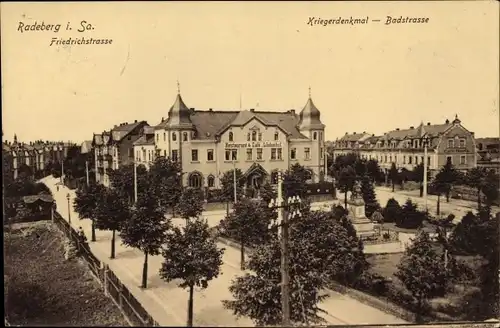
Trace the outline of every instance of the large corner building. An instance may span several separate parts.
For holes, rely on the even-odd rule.
[[[296,163],[303,165],[309,172],[311,181],[317,181],[323,178],[324,158],[324,139],[325,125],[321,122],[320,113],[310,96],[300,114],[292,110],[283,112],[248,110],[235,111],[203,110],[187,107],[179,92],[166,117],[152,131],[148,129],[134,144],[135,162],[148,166],[158,156],[168,157],[181,163],[182,167],[184,185],[197,188],[220,188],[220,179],[224,173],[235,168],[242,170],[246,187],[258,186],[267,181],[275,184],[278,170],[284,171]]]

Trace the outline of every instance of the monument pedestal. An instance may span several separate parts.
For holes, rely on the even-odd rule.
[[[351,222],[355,229],[359,238],[362,239],[372,236],[376,234],[375,227],[374,229],[375,224],[371,220],[366,217],[365,212],[365,204],[360,194],[359,186],[352,192],[351,198],[348,202],[348,218]]]

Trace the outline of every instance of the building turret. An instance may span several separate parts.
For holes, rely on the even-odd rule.
[[[300,113],[299,117],[300,117],[298,125],[299,130],[323,130],[325,126],[322,123],[320,117],[321,116],[320,112],[313,102],[311,97],[310,88],[309,90],[309,97],[307,102],[304,107]]]
[[[178,85],[178,93],[174,103],[171,107],[168,114],[168,121],[166,125],[167,128],[176,129],[189,129],[193,128],[193,124],[190,118],[192,110],[187,107],[184,102],[180,94],[180,90]]]

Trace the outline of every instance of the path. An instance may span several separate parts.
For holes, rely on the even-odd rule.
[[[111,232],[96,230],[97,241],[89,243],[92,251],[98,259],[108,264],[118,277],[151,315],[161,326],[176,325],[185,325],[187,317],[187,307],[188,291],[177,287],[176,282],[167,283],[160,279],[158,272],[162,261],[162,256],[149,256],[148,287],[145,291],[137,287],[141,282],[143,255],[139,250],[123,246],[118,236],[116,242],[116,259],[109,260]],[[232,279],[242,274],[239,268],[239,251],[218,242],[218,246],[226,249],[223,257],[222,274],[216,279],[210,282],[208,288],[204,290],[196,290],[194,296],[194,326],[254,326],[253,322],[247,318],[238,319],[229,311],[223,308],[221,301],[232,297],[228,289]],[[400,319],[385,313],[339,293],[331,292],[329,297],[320,306],[329,313],[323,315],[328,324],[384,324],[405,323]],[[59,180],[50,177],[41,179],[51,190],[57,203],[58,212],[66,219],[68,218],[68,209],[66,195],[70,193],[70,203],[74,197],[74,191],[70,191],[65,187],[60,187],[60,191],[56,191],[55,183]],[[70,211],[72,224],[74,228],[82,227],[89,238],[91,234],[91,220],[79,220],[78,214],[74,212],[71,205]],[[208,213],[207,218],[211,218],[212,225],[223,216],[219,213],[215,215]]]

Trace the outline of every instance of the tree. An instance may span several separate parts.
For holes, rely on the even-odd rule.
[[[359,241],[355,238],[349,237],[348,232],[330,212],[311,212],[299,220],[291,221],[289,250],[290,254],[289,282],[290,296],[290,318],[293,324],[302,323],[306,324],[319,323],[323,321],[319,314],[324,311],[320,309],[318,305],[326,296],[320,292],[332,278],[341,281],[354,281],[366,264],[364,257],[359,248]],[[257,326],[277,325],[281,323],[282,317],[281,309],[280,270],[281,253],[280,240],[276,238],[265,244],[258,245],[250,256],[248,268],[252,272],[236,278],[232,283],[230,289],[234,299],[223,301],[224,306],[232,311],[237,316],[246,316],[252,319]]]
[[[449,192],[449,188],[446,184],[441,182],[441,181],[434,179],[431,184],[431,187],[434,193],[437,194],[437,200],[436,215],[440,217],[440,210],[441,196],[446,193]]]
[[[133,204],[135,195],[134,178],[134,164],[130,164],[121,166],[117,170],[109,169],[108,173],[112,188],[116,190],[121,197],[129,204]],[[136,169],[137,179],[137,193],[150,193],[151,186],[147,184],[155,180],[148,178],[148,171],[144,165],[138,165]]]
[[[32,178],[33,174],[33,171],[31,167],[24,163],[23,163],[19,166],[18,170],[18,174],[19,178],[23,179],[27,179]]]
[[[178,212],[183,219],[188,220],[191,218],[197,218],[203,211],[203,196],[202,192],[198,189],[192,188],[185,188],[182,192],[178,203],[175,208],[177,213]]]
[[[223,234],[239,242],[240,246],[241,270],[245,270],[245,247],[249,246],[253,247],[261,243],[268,242],[270,238],[269,227],[275,216],[271,214],[269,209],[266,205],[267,203],[256,200],[245,198],[234,205],[233,212],[220,222],[220,226]]]
[[[189,288],[188,315],[188,326],[193,326],[193,301],[194,285],[204,289],[208,287],[208,283],[219,275],[224,249],[218,249],[216,241],[210,234],[208,224],[198,217],[197,219],[188,221],[183,229],[174,226],[172,233],[168,235],[167,242],[163,252],[164,261],[160,270],[160,274],[161,278],[168,282],[179,279],[180,280],[179,287],[184,288]]]
[[[423,221],[425,217],[425,213],[418,210],[418,206],[411,201],[409,198],[402,207],[401,210],[401,215],[396,221],[396,225],[403,228],[412,229],[418,228],[422,226]]]
[[[377,200],[374,188],[372,181],[369,176],[365,175],[361,180],[361,188],[363,199],[365,203],[365,212],[367,216],[368,217],[372,217],[371,216],[376,210],[380,209],[380,205]]]
[[[161,247],[165,243],[168,231],[171,226],[170,220],[165,218],[162,211],[157,205],[156,199],[145,194],[141,194],[132,211],[130,218],[123,223],[120,235],[123,243],[129,246],[137,248],[142,251],[144,255],[144,259],[142,277],[142,288],[147,288],[148,255],[154,256],[160,254]]]
[[[370,176],[373,182],[382,182],[383,180],[383,174],[381,169],[377,161],[373,159],[369,159],[366,163],[366,171],[368,176]]]
[[[447,162],[440,170],[436,175],[434,179],[434,183],[439,189],[437,190],[445,192],[447,202],[449,202],[450,194],[453,185],[457,183],[459,176],[458,171],[455,169],[450,160],[447,161]]]
[[[130,210],[128,205],[119,192],[114,189],[106,189],[99,201],[95,213],[96,227],[101,230],[108,230],[112,231],[111,248],[111,259],[115,259],[115,235],[116,231],[120,231],[123,224],[130,216]]]
[[[354,169],[350,166],[343,168],[340,172],[338,182],[338,184],[340,191],[344,193],[344,198],[345,196],[344,202],[346,210],[347,208],[347,200],[348,198],[347,193],[352,190],[356,181],[356,173]]]
[[[387,202],[386,206],[383,210],[382,214],[384,218],[384,222],[395,222],[400,219],[401,214],[402,216],[402,210],[400,205],[394,198],[390,198]]]
[[[492,202],[498,198],[498,188],[499,180],[498,176],[494,172],[494,171],[479,167],[470,169],[467,173],[466,178],[466,183],[471,187],[476,189],[478,194],[477,199],[478,207],[478,211],[481,207],[481,195],[484,194],[485,195],[486,203],[491,206]]]
[[[283,197],[287,197],[298,196],[304,199],[307,194],[307,190],[306,183],[310,174],[305,168],[305,167],[297,163],[290,167],[290,169],[286,171],[283,177]]]
[[[392,163],[391,167],[388,174],[391,181],[392,188],[392,192],[396,191],[395,190],[395,185],[400,179],[400,175],[395,163]]]
[[[236,193],[237,199],[240,199],[243,192],[244,181],[242,178],[243,174],[241,170],[237,168],[235,172],[231,170],[224,173],[221,179],[221,187],[223,196],[226,201],[227,209],[227,213],[229,213],[229,203],[234,200],[234,175],[236,175]]]
[[[398,266],[398,270],[395,275],[403,284],[413,297],[417,319],[417,323],[422,323],[423,317],[426,312],[429,299],[435,297],[444,295],[449,280],[448,273],[443,269],[439,255],[433,247],[429,235],[423,231],[419,231],[411,246],[406,250]]]
[[[269,204],[271,200],[276,198],[277,197],[277,193],[276,192],[270,184],[266,182],[266,183],[263,184],[260,189],[260,196],[263,202],[264,202],[267,204]]]
[[[149,171],[152,181],[152,190],[158,201],[158,205],[165,214],[170,209],[174,209],[180,198],[182,193],[182,170],[180,163],[173,161],[169,158],[161,157],[157,157],[154,162]]]
[[[96,242],[96,237],[95,228],[96,210],[101,198],[105,192],[105,187],[102,185],[93,183],[88,186],[84,186],[76,190],[76,196],[74,200],[74,210],[79,214],[80,218],[84,218],[92,220],[92,234],[91,241]]]

